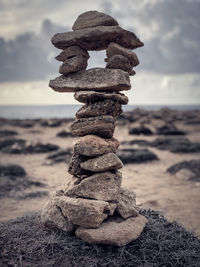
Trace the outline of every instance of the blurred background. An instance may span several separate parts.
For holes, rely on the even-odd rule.
[[[103,0],[75,0],[71,1],[65,0],[16,0],[9,1],[5,0],[0,0],[0,88],[0,105],[9,105],[10,109],[16,105],[47,105],[76,104],[72,94],[59,94],[48,88],[49,79],[55,78],[58,74],[59,63],[53,58],[61,52],[52,46],[50,39],[55,33],[69,31],[75,20],[80,13],[90,10],[96,10],[107,13],[117,19],[121,27],[134,32],[144,43],[144,47],[135,50],[139,58],[141,64],[135,68],[136,76],[131,77],[132,89],[127,94],[129,98],[129,104],[140,105],[162,105],[166,106],[177,105],[200,105],[200,99],[200,22],[200,0],[182,0],[178,1],[168,0],[129,0],[125,1],[117,0],[113,1]],[[90,56],[88,68],[95,67],[104,67],[105,50],[100,52],[90,52]],[[9,112],[8,108],[0,110],[3,115]]]

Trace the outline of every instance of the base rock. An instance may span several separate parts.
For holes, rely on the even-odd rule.
[[[89,243],[102,244],[118,246],[122,246],[126,245],[132,241],[137,239],[140,235],[144,228],[147,222],[147,220],[144,216],[140,215],[136,216],[138,217],[131,217],[125,220],[119,217],[115,217],[109,218],[104,222],[102,223],[98,229],[88,229],[81,227],[78,228],[75,233],[77,237],[78,237]]]

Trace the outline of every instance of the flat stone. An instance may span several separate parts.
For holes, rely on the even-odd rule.
[[[135,75],[135,71],[131,69],[133,68],[132,67],[128,59],[125,57],[121,55],[114,55],[104,60],[107,62],[106,67],[106,68],[113,69],[120,69],[125,71],[129,73],[129,75]]]
[[[105,101],[101,101],[93,103],[87,104],[81,107],[76,113],[76,117],[79,118],[96,117],[106,115],[110,115],[116,118],[120,115],[123,111],[120,104],[119,103],[112,100],[103,100]]]
[[[113,173],[109,172],[105,172],[101,173],[98,173],[91,176],[82,180],[79,184],[73,183],[71,183],[69,187],[64,190],[65,191],[65,195],[72,197],[80,197],[99,200],[107,201],[111,201],[116,200],[119,198],[119,192],[122,179],[122,176],[120,172]]]
[[[50,80],[49,86],[54,90],[60,92],[73,92],[82,90],[109,91],[119,91],[128,90],[131,88],[130,81],[128,73],[118,69],[96,68],[91,69],[70,74],[66,77],[63,75],[58,77],[53,80]]]
[[[118,26],[95,26],[97,27],[92,27],[69,32],[59,33],[55,34],[51,40],[53,45],[57,48],[62,49],[66,49],[67,47],[76,45],[86,50],[102,50],[106,49],[111,42],[115,42],[121,45],[126,48],[133,49],[140,47],[144,45],[137,37],[135,34],[129,31],[125,30]]]
[[[101,12],[95,11],[88,11],[79,15],[74,24],[72,27],[73,31],[85,28],[93,27],[98,26],[113,26],[118,25],[118,22],[113,18],[112,17]]]
[[[41,214],[41,220],[43,224],[46,228],[53,229],[58,229],[64,231],[69,232],[73,230],[73,224],[65,217],[64,216],[61,211],[56,205],[55,201],[52,199],[45,205]]]
[[[129,61],[132,67],[138,66],[139,62],[137,55],[134,52],[129,49],[125,48],[125,46],[122,46],[119,44],[113,42],[109,44],[107,49],[106,50],[106,54],[108,58],[109,58],[115,55],[121,55],[127,58]]]
[[[80,155],[89,156],[95,156],[104,154],[112,152],[115,153],[120,144],[118,140],[113,138],[109,139],[104,139],[98,136],[94,135],[87,135],[83,137],[74,145],[74,152]]]
[[[144,216],[140,215],[136,216],[138,217],[131,217],[125,220],[121,218],[117,217],[111,217],[101,224],[99,228],[95,229],[87,229],[83,227],[78,227],[78,228],[75,233],[77,237],[78,237],[84,240],[85,242],[95,244],[101,244],[119,246],[124,246],[138,238],[142,232],[147,222],[147,220]]]
[[[87,91],[76,91],[74,94],[74,98],[78,101],[82,103],[93,103],[98,101],[102,101],[108,99],[115,101],[116,101],[120,104],[128,104],[128,97],[121,93],[111,93],[105,92]]]
[[[66,60],[73,57],[78,56],[83,56],[87,58],[90,58],[89,53],[85,50],[79,47],[80,46],[73,45],[75,46],[71,46],[64,50],[57,56],[55,58],[56,60],[64,62]]]
[[[111,138],[113,135],[115,127],[115,121],[113,117],[111,116],[105,115],[107,116],[94,117],[88,118],[84,118],[76,120],[71,126],[71,131],[73,135],[78,136],[84,136],[90,134],[95,134],[99,136],[107,138]]]
[[[72,198],[65,196],[54,197],[57,206],[59,206],[62,211],[63,215],[70,221],[74,224],[77,225],[88,228],[89,227],[94,228],[99,227],[103,220],[107,218],[107,216],[111,215],[115,212],[116,204],[109,203],[104,201],[87,199],[79,198]]]
[[[80,164],[88,159],[88,157],[83,156],[76,153],[73,153],[73,154],[69,163],[68,171],[70,174],[75,176],[76,177],[81,178],[81,179],[86,177],[92,174],[90,171],[85,170],[81,168]]]
[[[117,211],[120,215],[122,218],[126,219],[129,217],[134,217],[138,216],[138,208],[136,204],[136,194],[132,191],[128,189],[121,188],[119,197],[117,201]]]
[[[82,70],[86,70],[87,66],[87,58],[80,55],[79,56],[75,56],[63,62],[59,69],[59,73],[66,75],[70,74],[71,73],[75,73]]]
[[[109,170],[115,170],[123,167],[123,164],[119,158],[113,153],[108,153],[95,158],[93,158],[83,162],[80,164],[81,168],[94,172],[101,172]]]

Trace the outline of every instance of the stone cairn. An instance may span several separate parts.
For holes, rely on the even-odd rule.
[[[85,104],[76,112],[76,120],[71,126],[72,134],[81,138],[75,144],[72,158],[70,162],[68,171],[71,175],[71,180],[64,189],[56,192],[44,208],[41,216],[44,226],[52,229],[56,228],[68,232],[75,231],[76,236],[89,243],[106,244],[121,246],[125,245],[139,237],[147,222],[146,218],[139,214],[139,210],[137,206],[135,193],[127,189],[121,188],[122,176],[118,169],[122,168],[123,164],[115,154],[120,142],[113,137],[116,119],[122,113],[121,104],[128,104],[128,97],[118,92],[131,89],[129,75],[134,75],[135,71],[131,69],[139,64],[137,56],[131,49],[143,46],[142,42],[137,38],[135,34],[120,27],[115,19],[103,13],[95,11],[90,11],[79,15],[72,28],[72,32],[59,33],[53,36],[52,43],[55,47],[64,50],[55,58],[59,61],[63,62],[59,70],[62,75],[50,81],[49,86],[57,92],[74,92],[74,99]],[[94,51],[106,49],[106,68],[95,68],[86,70],[89,57],[88,50]]]

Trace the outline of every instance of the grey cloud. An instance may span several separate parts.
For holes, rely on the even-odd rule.
[[[186,0],[178,1],[171,0],[165,1],[161,0],[155,1],[148,1],[136,0],[132,1],[128,0],[126,2],[126,9],[119,5],[119,0],[112,2],[113,6],[111,15],[112,15],[122,21],[128,21],[134,25],[137,25],[137,28],[130,27],[129,29],[135,32],[143,41],[144,37],[144,47],[135,51],[139,56],[141,63],[141,67],[144,69],[159,73],[171,74],[190,73],[200,73],[200,18],[199,14],[200,6],[200,1],[190,1]],[[110,11],[110,6],[107,5],[107,0],[102,5],[102,9],[107,13],[107,7]],[[147,34],[142,36],[141,32],[146,33]],[[156,25],[154,30],[152,25]]]
[[[58,68],[56,61],[53,58],[59,51],[53,48],[51,44],[50,39],[54,33],[70,30],[63,27],[54,24],[49,20],[44,20],[42,25],[40,34],[30,33],[26,33],[18,36],[13,40],[7,41],[0,37],[0,57],[1,61],[0,68],[0,82],[11,81],[23,81],[44,79],[47,75],[56,73]]]

